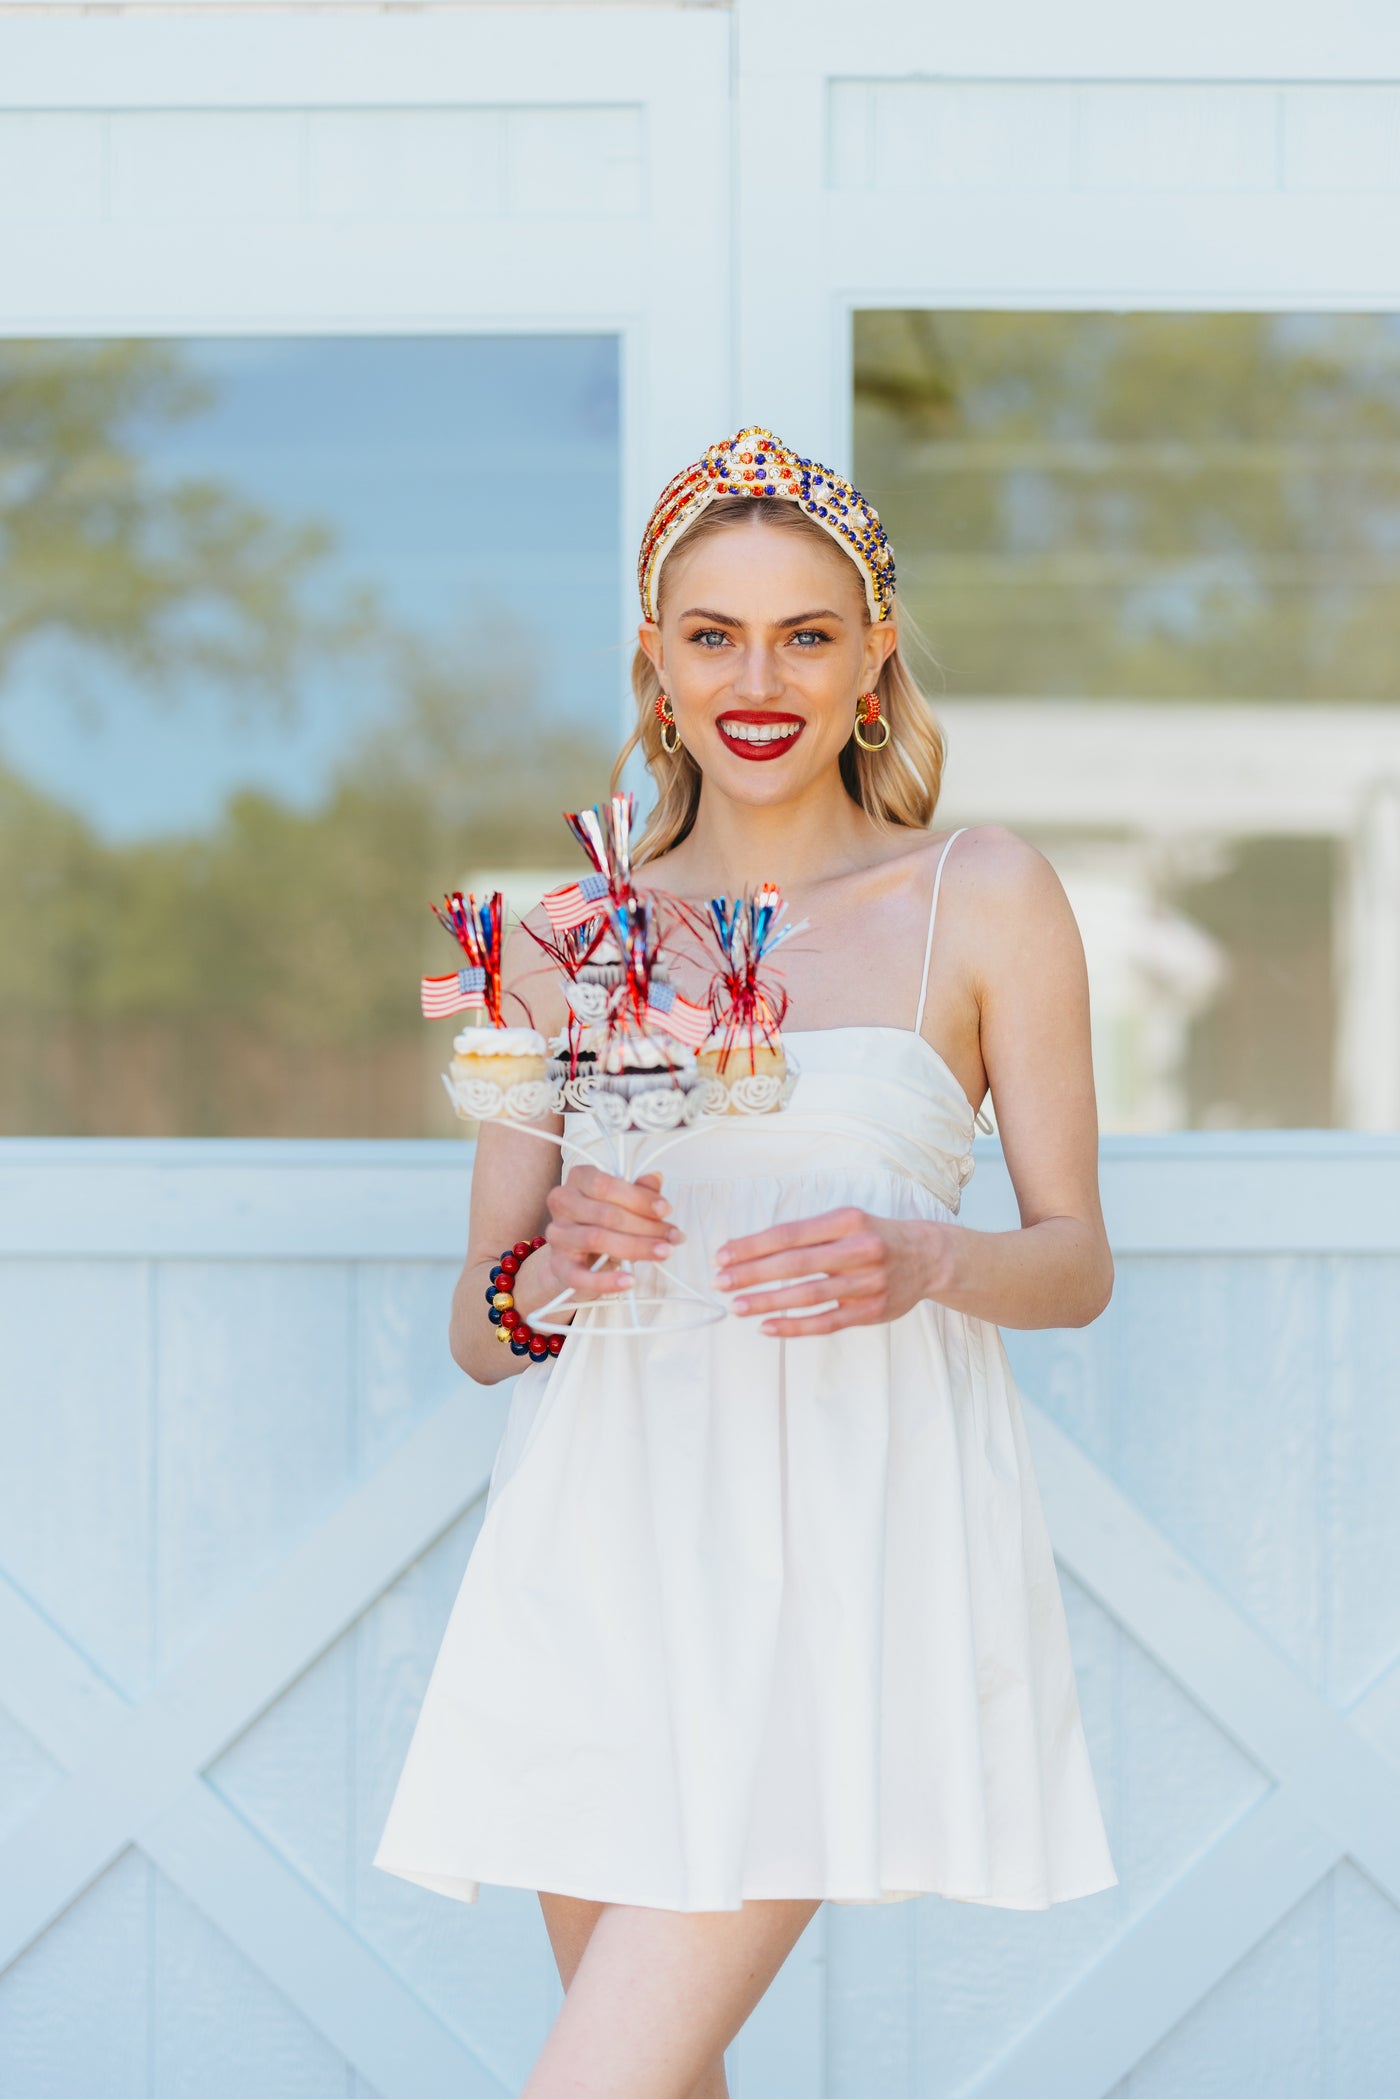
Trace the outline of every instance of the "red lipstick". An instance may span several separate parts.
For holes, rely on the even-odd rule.
[[[716,728],[725,747],[736,755],[749,761],[762,762],[778,757],[793,747],[805,727],[805,719],[799,716],[767,710],[727,710],[716,718]]]

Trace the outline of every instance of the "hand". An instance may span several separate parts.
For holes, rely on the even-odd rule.
[[[740,1316],[762,1316],[762,1332],[783,1338],[832,1332],[851,1326],[882,1323],[900,1317],[919,1302],[952,1286],[953,1228],[933,1220],[897,1220],[872,1216],[856,1208],[844,1208],[732,1240],[717,1251],[717,1288],[744,1293],[732,1300],[731,1309]],[[827,1308],[805,1317],[791,1316],[801,1308],[817,1305]]]
[[[546,1248],[521,1270],[537,1307],[566,1287],[581,1299],[616,1295],[632,1288],[632,1276],[611,1266],[593,1268],[600,1255],[612,1262],[662,1261],[685,1236],[677,1226],[666,1223],[671,1206],[660,1196],[661,1176],[652,1172],[631,1183],[591,1165],[582,1165],[551,1190],[546,1202],[551,1218],[545,1232]],[[530,1274],[547,1262],[547,1275]]]

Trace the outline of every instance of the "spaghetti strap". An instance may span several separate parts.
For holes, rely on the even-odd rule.
[[[926,1002],[937,910],[944,864],[951,846],[967,827],[963,826],[953,832],[947,840],[940,854],[936,869],[923,964],[923,970],[913,1033],[921,1033]]]

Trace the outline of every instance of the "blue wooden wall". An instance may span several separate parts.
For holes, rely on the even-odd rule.
[[[517,2091],[559,1998],[534,1898],[490,1889],[469,1909],[377,1873],[369,1863],[430,1664],[475,1534],[506,1395],[469,1386],[445,1354],[446,1306],[464,1235],[470,1153],[458,1145],[11,1143],[0,1145],[0,2093],[16,2099],[473,2099]],[[822,1912],[732,2055],[738,2099],[1247,2099],[1394,2099],[1400,2074],[1400,1139],[1298,1135],[1105,1141],[1103,1186],[1120,1272],[1110,1312],[1088,1331],[1010,1336],[1066,1595],[1088,1735],[1122,1885],[1047,1913],[1014,1915],[938,1901]],[[974,1224],[1015,1219],[996,1145],[983,1145],[964,1214]]]

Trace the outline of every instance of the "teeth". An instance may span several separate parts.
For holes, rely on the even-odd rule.
[[[799,724],[790,723],[753,724],[726,720],[723,724],[724,734],[732,738],[753,743],[765,743],[791,739],[797,732]]]

